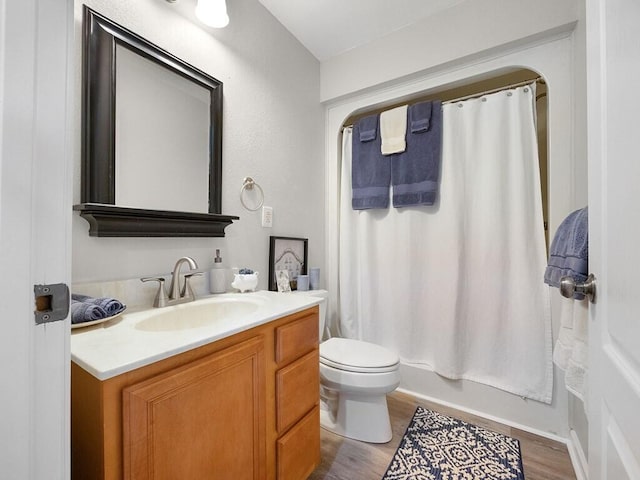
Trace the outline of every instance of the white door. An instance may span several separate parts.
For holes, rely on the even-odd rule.
[[[588,407],[589,411],[589,480],[611,480],[640,479],[640,290],[638,286],[640,266],[640,98],[637,89],[640,84],[640,0],[587,0],[587,28],[589,177],[590,268],[597,278],[597,302],[590,307],[590,361]]]
[[[73,16],[73,0],[0,0],[0,393],[0,478],[11,480],[69,479],[69,367],[69,320],[36,325],[34,315],[34,284],[69,283],[70,274],[71,174],[71,129],[67,120],[69,81],[68,69]]]

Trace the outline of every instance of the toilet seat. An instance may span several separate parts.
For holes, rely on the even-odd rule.
[[[320,363],[343,371],[363,373],[379,373],[390,372],[398,370],[399,362],[399,357],[393,352],[381,346],[367,342],[357,340],[340,338],[332,338],[320,344]]]

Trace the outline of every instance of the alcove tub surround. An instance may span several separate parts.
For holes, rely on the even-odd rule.
[[[584,51],[580,39],[585,35],[578,2],[567,2],[562,5],[530,5],[526,16],[520,8],[516,14],[503,0],[483,2],[481,13],[471,2],[465,2],[376,42],[351,50],[322,64],[322,97],[326,105],[326,129],[327,209],[327,237],[328,291],[338,291],[338,228],[337,219],[340,163],[340,133],[346,119],[371,111],[429,96],[437,96],[438,92],[484,80],[523,68],[538,72],[546,82],[548,89],[548,141],[549,234],[551,238],[565,214],[586,204],[586,166],[584,126],[579,119],[584,117]],[[467,381],[453,381],[436,375],[427,366],[401,363],[401,388],[412,394],[468,411],[562,441],[569,442],[568,394],[563,384],[563,373],[554,367],[554,397],[551,405],[526,400],[494,388]],[[552,315],[554,340],[559,330],[559,295],[552,294]],[[329,317],[334,329],[338,318],[338,299],[334,295],[330,300]],[[448,48],[426,49],[419,56],[415,50],[434,39]],[[389,62],[386,69],[375,68],[382,58]],[[404,54],[397,57],[389,54],[402,46]],[[454,18],[457,29],[450,29]]]
[[[319,63],[255,0],[239,0],[229,7],[229,15],[239,19],[221,31],[203,27],[185,5],[147,0],[132,2],[125,0],[76,0],[74,7],[76,40],[82,37],[82,6],[86,5],[199,69],[219,79],[224,85],[224,126],[223,130],[222,213],[241,218],[225,229],[225,238],[102,238],[89,236],[86,221],[73,213],[72,279],[74,284],[122,281],[133,281],[143,276],[168,274],[175,260],[185,255],[193,257],[203,271],[211,265],[216,249],[220,248],[225,267],[247,267],[261,272],[258,289],[267,289],[269,235],[304,237],[309,239],[309,262],[311,266],[324,266],[323,225],[315,220],[324,216],[323,178],[322,145],[322,108],[318,101],[319,83]],[[274,209],[274,228],[262,228],[260,211],[250,212],[241,207],[239,193],[243,178],[252,176],[265,191],[265,204]],[[75,102],[76,119],[73,204],[80,203],[81,167],[80,137],[81,127],[81,41],[75,41]]]
[[[128,311],[116,320],[74,331],[71,338],[72,376],[72,469],[74,477],[100,479],[154,478],[159,474],[171,477],[207,478],[224,473],[237,479],[305,479],[319,463],[320,453],[318,346],[318,298],[269,292],[255,292],[246,294],[223,294],[172,307]]]

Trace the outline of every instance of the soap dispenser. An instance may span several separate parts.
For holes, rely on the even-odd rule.
[[[219,293],[225,293],[226,289],[226,270],[223,265],[222,261],[222,257],[220,255],[220,249],[216,249],[216,255],[214,259],[214,263],[209,273],[209,282],[210,292],[214,294]]]

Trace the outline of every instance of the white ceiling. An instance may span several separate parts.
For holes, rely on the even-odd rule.
[[[259,0],[315,57],[322,61],[358,46],[363,45],[420,20],[434,13],[448,8],[465,0]]]

